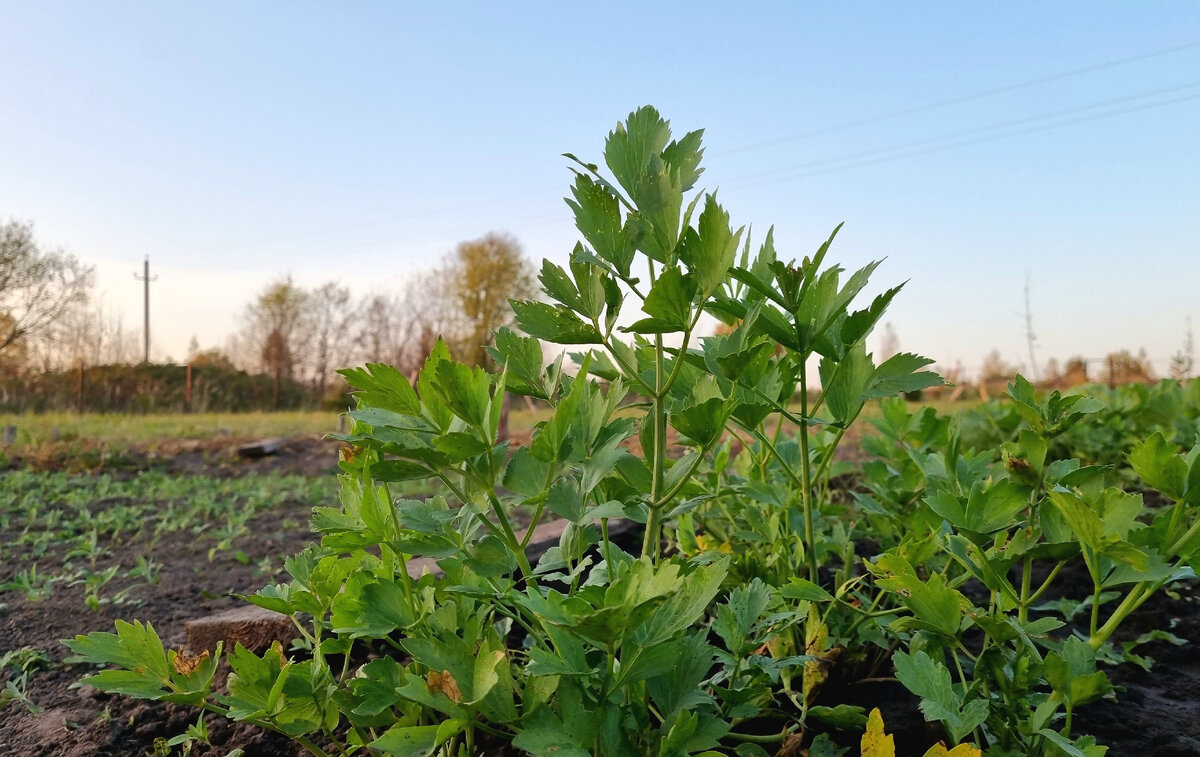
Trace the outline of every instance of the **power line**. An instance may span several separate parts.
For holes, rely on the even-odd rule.
[[[962,130],[938,136],[918,139],[892,145],[853,152],[834,157],[804,162],[769,171],[738,177],[735,181],[770,177],[790,173],[796,170],[846,162],[921,146],[940,143],[980,133],[990,132],[1104,108],[1123,103],[1194,89],[1200,86],[1199,80],[1187,84],[1138,93],[1045,113]]]
[[[961,136],[972,133],[995,130],[997,126],[977,128],[936,138],[925,139],[907,143],[805,163],[765,173],[745,176],[731,182],[730,186],[755,186],[786,181],[904,159],[1022,135],[1042,132],[1064,127],[1200,99],[1200,93],[1152,103],[1113,110],[1106,112],[979,138],[962,140]],[[945,142],[925,149],[901,151],[915,144],[932,142]],[[896,152],[871,159],[855,160],[864,154]],[[1028,120],[1043,120],[1048,117],[1063,115],[1059,113],[1034,118]],[[808,170],[826,164],[834,164],[827,167]]]
[[[1142,61],[1200,48],[1200,40],[1123,58],[1101,62],[1062,72],[872,116],[782,137],[753,143],[715,153],[715,155],[727,155],[795,141],[809,137],[862,126],[938,109]],[[1124,101],[1152,96],[1157,93],[1142,93],[1065,110],[908,142],[799,164],[763,173],[740,177],[732,182],[737,184],[744,180],[781,176],[783,180],[894,160],[1039,130],[1029,130],[925,150],[836,166],[828,170],[792,175],[793,171],[837,164],[933,143],[943,142],[972,134],[1006,128],[1025,123],[1098,108]],[[430,208],[421,211],[381,216],[329,227],[240,243],[220,248],[225,252],[258,247],[292,240],[444,214],[542,195],[541,190],[509,194],[471,202]],[[259,253],[245,262],[257,262],[282,256],[286,253]],[[1195,83],[1159,91],[1158,94],[1199,86]],[[355,248],[360,249],[383,245],[358,244]],[[1070,124],[1062,122],[1044,128],[1056,128]]]
[[[816,136],[886,121],[910,115],[926,112],[1065,79],[1085,74],[1164,56],[1193,49],[1200,48],[1200,40],[1185,44],[1119,59],[1102,62],[1059,73],[997,87],[947,99],[901,109],[816,129],[752,143],[726,150],[715,154],[724,155],[775,146]]]

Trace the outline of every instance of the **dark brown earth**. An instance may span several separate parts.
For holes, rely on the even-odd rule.
[[[34,715],[17,703],[0,712],[0,755],[64,756],[153,754],[154,739],[176,737],[197,719],[195,710],[105,695],[89,687],[74,688],[75,682],[89,669],[60,663],[70,653],[58,641],[94,631],[113,631],[114,619],[139,620],[150,622],[169,647],[183,645],[185,621],[245,604],[231,593],[252,593],[275,578],[253,562],[241,564],[229,549],[208,560],[207,545],[197,546],[185,532],[164,535],[156,552],[163,564],[158,585],[139,584],[128,597],[142,604],[103,604],[98,612],[90,611],[82,602],[81,589],[58,589],[46,600],[32,603],[17,591],[6,594],[0,616],[0,653],[27,646],[50,651],[57,663],[50,669],[33,675],[26,695],[43,711]],[[291,501],[276,512],[250,521],[250,535],[236,545],[248,555],[291,555],[312,539],[307,523],[311,505]],[[274,464],[275,469],[296,473],[305,466],[323,474],[336,465],[336,446],[314,441],[297,445],[297,450],[272,460],[240,465],[232,459],[201,465],[199,452],[192,452],[169,464],[169,469],[234,475],[265,470]],[[234,724],[219,717],[207,717],[213,748],[197,744],[192,755],[225,755],[234,747],[242,747],[248,755],[300,755],[286,739]],[[115,594],[133,582],[117,579],[105,593]],[[283,557],[276,558],[270,568],[279,569]],[[107,567],[102,559],[96,567]]]
[[[8,593],[0,610],[0,654],[26,646],[51,651],[56,662],[33,675],[26,694],[43,710],[35,715],[16,703],[0,711],[0,755],[64,756],[153,755],[155,739],[175,737],[196,720],[195,710],[110,696],[73,685],[87,669],[62,663],[68,653],[58,640],[97,630],[111,631],[115,618],[150,621],[169,646],[184,644],[184,622],[245,604],[229,594],[253,592],[275,578],[253,562],[241,564],[227,552],[209,563],[207,551],[175,533],[159,553],[167,556],[158,586],[140,584],[129,596],[142,604],[105,605],[93,613],[73,591],[58,591],[43,602],[31,602],[16,592]],[[1137,649],[1156,661],[1149,673],[1129,663],[1108,670],[1120,700],[1095,702],[1076,713],[1076,733],[1091,733],[1110,747],[1109,756],[1182,757],[1200,752],[1200,601],[1195,584],[1173,597],[1162,594],[1148,602],[1122,629],[1122,640],[1153,629],[1165,629],[1190,642],[1183,647],[1157,641]],[[235,448],[245,440],[224,438],[207,442],[163,443],[150,449],[125,450],[129,469],[159,468],[185,475],[237,476],[272,472],[329,475],[335,469],[339,443],[314,437],[290,440],[280,454],[255,460],[238,459]],[[884,670],[866,681],[832,679],[823,696],[826,704],[848,703],[881,708],[889,731],[896,735],[897,755],[921,755],[937,730],[924,722],[912,697]],[[237,545],[247,554],[284,556],[299,550],[312,539],[307,526],[308,504],[295,502],[252,522],[251,537]],[[238,747],[248,756],[276,757],[304,754],[286,739],[210,715],[206,719],[213,747],[195,743],[191,755],[222,757]],[[112,591],[124,588],[118,581]]]

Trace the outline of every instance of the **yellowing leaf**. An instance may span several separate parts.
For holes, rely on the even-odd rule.
[[[982,754],[981,750],[970,744],[960,744],[951,749],[947,749],[944,743],[940,742],[932,747],[925,753],[924,757],[981,757]]]
[[[828,639],[828,628],[815,613],[810,613],[806,625],[806,640],[805,653],[816,658],[805,663],[802,690],[805,702],[812,705],[821,687],[827,679],[834,663],[842,653],[839,647],[830,647]]]
[[[880,710],[876,708],[870,712],[865,732],[861,740],[861,757],[895,757],[894,736],[884,733],[884,726]]]
[[[440,673],[435,671],[428,674],[426,681],[428,690],[432,693],[440,692],[444,694],[452,701],[456,703],[463,701],[463,696],[453,676],[449,670],[444,670]]]
[[[202,651],[199,655],[192,655],[188,653],[181,646],[172,657],[173,666],[177,673],[185,675],[190,675],[205,661],[209,658],[210,654],[207,650]]]

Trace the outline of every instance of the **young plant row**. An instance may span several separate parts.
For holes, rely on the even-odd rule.
[[[138,585],[157,583],[163,558],[155,558],[161,541],[173,533],[190,533],[197,549],[205,549],[210,562],[226,552],[238,559],[248,559],[237,545],[250,535],[250,521],[287,499],[318,503],[327,483],[300,477],[217,479],[202,477],[171,477],[157,472],[124,479],[105,476],[86,477],[14,471],[0,478],[0,533],[4,536],[0,549],[0,602],[9,591],[23,595],[27,601],[42,602],[62,587],[81,587],[85,604],[94,611],[107,603],[123,604]],[[118,592],[112,589],[118,584],[126,584]]]
[[[78,661],[117,666],[84,679],[101,690],[187,704],[290,736],[313,754],[471,755],[499,747],[537,755],[688,755],[843,754],[837,742],[861,744],[864,754],[890,754],[882,725],[861,708],[821,698],[832,671],[890,667],[945,733],[930,755],[1102,755],[1104,750],[1071,729],[1074,709],[1109,691],[1098,662],[1119,658],[1111,639],[1123,619],[1162,586],[1187,577],[1197,547],[1200,466],[1163,435],[1148,437],[1130,455],[1135,473],[1169,499],[1153,509],[1118,486],[1119,471],[1061,456],[1055,441],[1103,406],[1083,395],[1039,397],[1023,379],[1011,388],[1019,422],[996,449],[970,449],[956,424],[889,398],[942,383],[925,358],[903,353],[876,364],[864,343],[900,287],[859,303],[877,263],[848,275],[827,259],[832,236],[811,256],[788,264],[777,258],[771,231],[756,248],[711,194],[692,192],[701,172],[700,132],[674,139],[657,111],[643,107],[608,135],[601,167],[577,159],[569,204],[582,237],[565,268],[546,261],[540,275],[546,300],[512,303],[522,334],[501,330],[492,353],[499,372],[460,364],[438,343],[414,383],[384,364],[343,371],[357,393],[338,506],[313,511],[321,542],[286,561],[290,579],[246,598],[292,617],[304,636],[296,649],[230,650],[227,691],[214,689],[217,653],[165,650],[153,628],[136,622],[68,642]],[[857,491],[845,488],[837,450],[868,404],[885,398]],[[500,417],[509,394],[537,397],[553,410],[524,447],[499,439]],[[1076,601],[1089,622],[1068,627],[1056,580],[1073,562],[1084,566],[1096,589]],[[531,563],[516,523],[566,520],[559,546]],[[643,525],[641,545],[622,548],[610,525],[621,518]],[[573,375],[560,357],[545,367],[542,342],[579,347]],[[396,495],[412,481],[434,482],[448,494],[417,500]],[[728,333],[702,339],[697,331],[706,312],[728,325]],[[411,575],[415,558],[435,558],[442,574]]]

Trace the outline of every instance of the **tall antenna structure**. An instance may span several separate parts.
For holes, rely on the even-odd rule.
[[[143,363],[149,363],[150,359],[150,283],[156,280],[157,276],[151,277],[149,271],[149,256],[145,256],[143,272],[141,275],[134,273],[134,279],[144,282],[144,354]]]
[[[1030,277],[1026,272],[1024,292],[1025,308],[1026,338],[1030,361],[1030,369],[1035,383],[1039,381],[1039,373],[1035,353],[1035,347],[1037,338],[1033,330],[1030,290]]]

